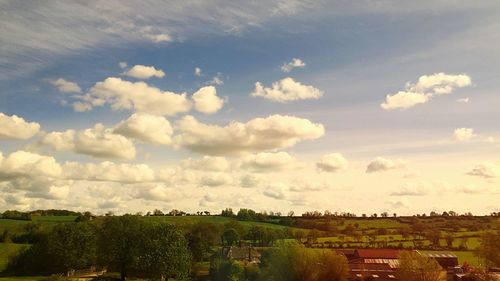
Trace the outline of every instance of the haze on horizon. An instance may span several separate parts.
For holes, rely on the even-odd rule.
[[[31,2],[0,0],[0,211],[57,208],[104,213],[110,211],[117,213],[178,209],[190,212],[206,210],[217,212],[227,207],[279,212],[317,210],[344,211],[359,214],[386,211],[399,214],[451,211],[485,214],[500,211],[500,100],[499,89],[500,69],[500,2],[447,0],[429,1],[169,1],[107,1],[103,2],[43,1]]]

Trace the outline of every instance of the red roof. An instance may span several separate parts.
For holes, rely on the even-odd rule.
[[[373,258],[388,259],[397,259],[399,256],[400,251],[395,249],[357,249],[356,251],[356,255],[361,258],[370,258],[375,259]]]

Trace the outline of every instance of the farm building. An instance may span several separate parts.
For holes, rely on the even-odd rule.
[[[435,259],[444,269],[452,268],[458,265],[458,257],[454,254],[450,252],[431,252],[419,251],[417,250],[418,253],[424,256]]]
[[[238,247],[234,246],[227,246],[219,249],[218,253],[216,255],[221,258],[224,259],[239,261],[247,263],[260,263],[261,254],[251,246],[242,246]]]
[[[400,252],[399,250],[389,249],[357,249],[352,252],[343,253],[348,258],[348,262],[350,274],[350,280],[378,280],[382,281],[389,280],[399,280],[397,270],[399,263],[398,257]]]

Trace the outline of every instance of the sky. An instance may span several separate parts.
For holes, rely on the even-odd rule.
[[[500,2],[447,0],[421,1],[372,0],[292,1],[16,1],[0,0],[0,211],[10,209],[27,210],[55,208],[118,214],[177,209],[191,212],[246,208],[267,212],[300,213],[313,210],[362,214],[387,212],[405,215],[453,210],[462,213],[485,214],[500,211],[500,47]]]

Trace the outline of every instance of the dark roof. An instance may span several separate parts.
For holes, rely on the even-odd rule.
[[[241,260],[247,260],[258,259],[262,256],[261,255],[258,251],[252,248],[253,247],[246,246],[238,247],[233,246],[229,247],[224,247],[221,249],[221,253],[222,257],[230,259]]]
[[[383,259],[398,259],[400,252],[399,250],[393,249],[357,249],[356,252],[356,256],[362,258],[369,258],[374,259],[378,258]]]

